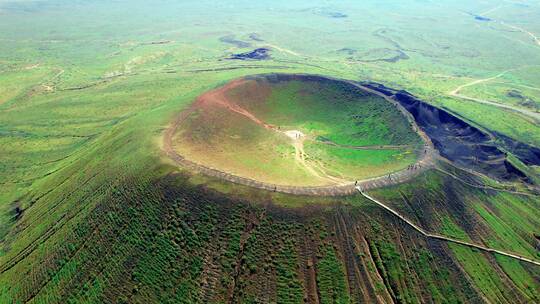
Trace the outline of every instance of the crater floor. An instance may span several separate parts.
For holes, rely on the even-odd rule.
[[[317,186],[344,185],[371,178],[383,176],[408,168],[416,162],[423,147],[422,141],[396,106],[382,97],[364,90],[350,83],[316,76],[272,74],[252,76],[231,81],[224,86],[203,94],[183,113],[175,131],[172,142],[174,151],[183,158],[199,166],[212,169],[232,175],[268,184],[295,186]]]

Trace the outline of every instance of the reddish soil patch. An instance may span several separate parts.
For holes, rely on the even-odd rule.
[[[276,129],[276,127],[270,124],[263,122],[245,108],[245,105],[240,105],[232,101],[231,94],[241,98],[234,98],[237,100],[251,103],[252,105],[261,105],[270,93],[270,87],[266,85],[258,84],[253,80],[238,79],[240,80],[235,80],[220,88],[208,92],[200,96],[192,107],[205,111],[207,111],[214,107],[223,107],[231,111],[244,116],[256,123],[268,129]],[[240,90],[234,90],[239,87],[243,88]]]

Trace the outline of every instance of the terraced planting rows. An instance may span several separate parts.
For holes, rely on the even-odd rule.
[[[162,302],[180,300],[244,303],[251,301],[297,303],[310,296],[320,302],[335,301],[342,304],[351,301],[414,301],[425,300],[448,301],[460,299],[469,301],[494,296],[485,290],[475,291],[463,272],[447,257],[454,255],[460,261],[463,249],[426,239],[404,225],[381,224],[392,220],[383,210],[373,208],[360,197],[355,196],[353,206],[342,206],[332,210],[316,209],[293,210],[269,206],[263,208],[228,199],[217,193],[189,185],[183,176],[170,176],[136,189],[118,187],[88,214],[89,221],[74,223],[71,228],[76,234],[68,234],[45,255],[32,252],[31,280],[14,281],[20,289],[11,296],[21,300],[89,301]],[[523,267],[518,277],[511,275],[498,283],[501,293],[496,295],[513,299],[519,298],[518,294],[507,294],[504,286],[523,283],[531,269]],[[484,267],[494,267],[490,258],[479,253],[468,253],[486,260]],[[531,288],[523,290],[525,297],[534,297],[536,292]],[[14,274],[21,270],[18,264],[3,274]],[[426,272],[427,266],[437,270],[435,274]],[[85,271],[72,272],[74,264]],[[130,184],[144,182],[140,180],[124,180]],[[39,261],[46,256],[48,262],[44,264]],[[427,288],[429,295],[418,292]],[[80,289],[76,294],[66,291]]]

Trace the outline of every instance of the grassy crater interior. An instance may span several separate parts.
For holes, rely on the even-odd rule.
[[[252,76],[234,80],[221,87],[201,95],[183,114],[185,118],[180,122],[173,139],[173,147],[176,153],[197,164],[262,182],[280,185],[301,186],[319,186],[348,183],[379,176],[403,169],[417,160],[419,148],[422,144],[420,137],[412,130],[407,120],[393,104],[381,97],[367,92],[351,83],[317,76],[278,74]]]

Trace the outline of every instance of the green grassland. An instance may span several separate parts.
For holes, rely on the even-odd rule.
[[[160,150],[162,132],[174,117],[201,94],[239,77],[262,73],[310,73],[354,80],[371,80],[407,90],[429,102],[446,108],[487,130],[495,131],[540,147],[540,126],[522,115],[447,95],[458,86],[514,69],[503,77],[504,85],[485,91],[472,85],[463,90],[464,94],[515,105],[505,97],[506,88],[516,88],[537,101],[540,48],[524,30],[540,34],[537,2],[470,1],[434,2],[400,1],[348,1],[337,3],[313,1],[258,2],[82,1],[52,0],[48,1],[0,1],[0,303],[297,303],[317,297],[321,303],[390,301],[405,303],[534,303],[539,301],[540,269],[532,265],[453,244],[426,239],[382,209],[358,196],[339,198],[313,198],[263,192],[183,171],[163,156]],[[408,184],[378,190],[373,194],[430,231],[466,239],[538,259],[539,197],[471,187],[439,171],[432,171]],[[225,59],[231,54],[252,50],[257,47],[270,47],[271,60],[239,61]],[[364,129],[377,136],[361,138],[375,144],[390,139],[386,128],[371,130],[369,122]],[[469,13],[485,13],[493,22],[476,21]],[[377,152],[368,156],[376,162],[392,156]],[[225,42],[219,38],[231,36],[250,45]],[[388,60],[400,51],[406,53],[409,59]],[[335,141],[346,143],[350,140],[329,132]],[[361,151],[335,158],[360,158]],[[475,177],[462,172],[460,177],[478,183]],[[337,11],[348,15],[343,18],[328,17]],[[327,149],[325,153],[341,154],[340,149]]]
[[[380,176],[404,169],[409,165],[414,163],[417,159],[416,152],[407,149],[393,150],[359,150],[330,146],[318,143],[308,143],[305,148],[306,152],[310,158],[319,162],[331,172],[353,179],[357,179]]]
[[[490,247],[516,253],[534,258],[538,257],[539,253],[536,247],[539,223],[537,209],[538,197],[511,194],[502,192],[480,190],[457,180],[451,181],[434,173],[430,173],[417,181],[406,185],[377,191],[378,195],[412,219],[426,226],[431,231],[465,241],[474,241],[484,243]],[[535,281],[538,276],[538,269],[516,264],[512,260],[502,256],[488,256],[480,254],[477,250],[451,244],[449,247],[477,285],[493,302],[503,302],[510,296],[503,286],[508,279],[516,284],[516,288],[537,301],[540,296],[540,289]],[[489,262],[495,258],[499,265],[496,271],[490,270]]]
[[[518,138],[522,141],[537,146],[540,144],[540,132],[538,132],[538,124],[533,120],[521,114],[487,105],[455,99],[447,98],[440,98],[437,103],[442,107],[455,113],[459,113],[459,115],[467,120],[475,123],[484,128],[489,125],[488,130],[495,131],[504,134],[513,138]]]

